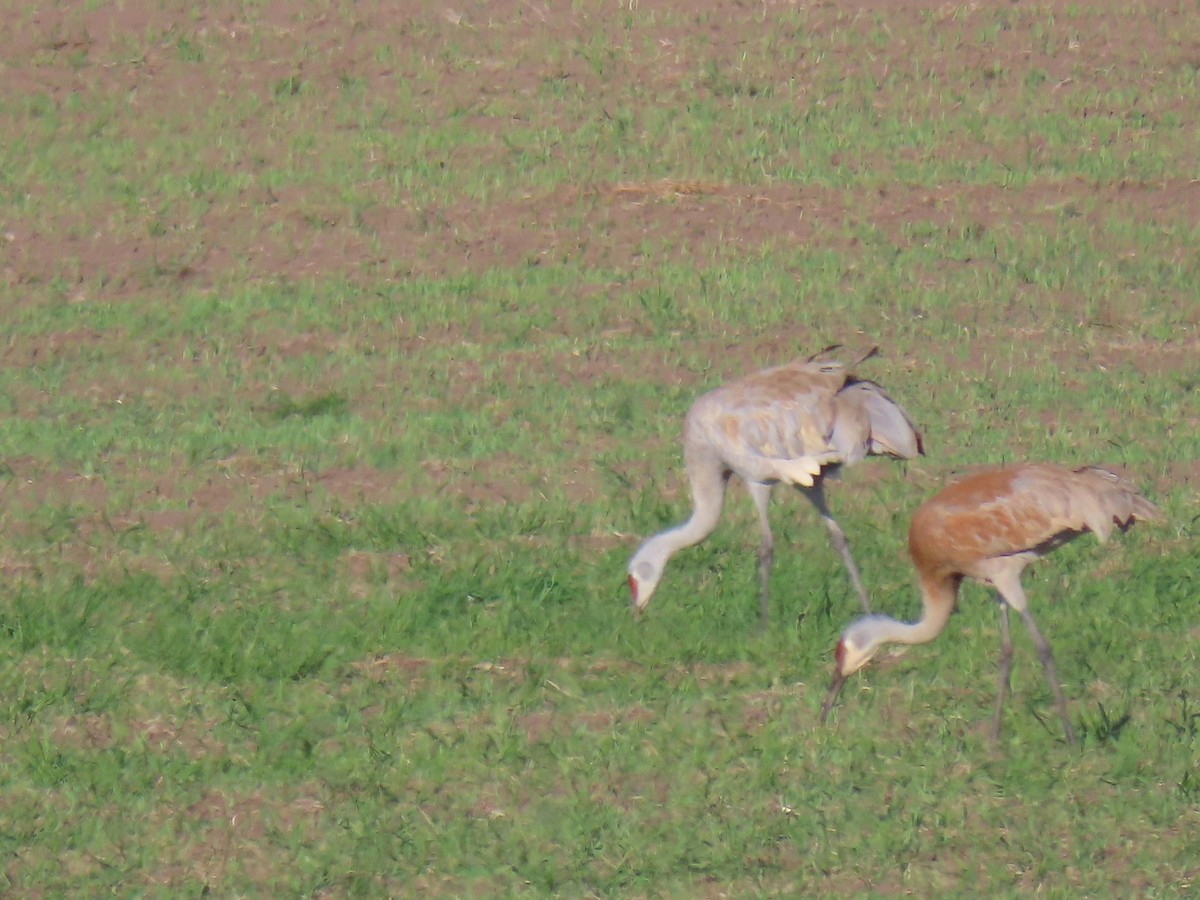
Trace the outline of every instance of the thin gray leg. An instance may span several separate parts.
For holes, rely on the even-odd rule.
[[[1041,633],[1027,609],[1019,610],[1029,632],[1043,666],[1045,674],[1055,698],[1056,704],[1063,724],[1067,742],[1071,744],[1077,743],[1070,721],[1065,698],[1057,674],[1051,648],[1048,642]]]
[[[998,680],[998,688],[991,733],[992,740],[997,742],[1000,732],[1001,718],[1003,705],[1010,690],[1010,679],[1013,655],[1013,649],[1009,624],[1009,607],[1003,599],[998,600],[1000,623],[1000,650]]]
[[[748,481],[747,486],[756,508],[759,517],[761,538],[758,551],[759,577],[760,588],[759,595],[759,630],[765,632],[769,617],[769,581],[773,560],[773,537],[769,522],[768,509],[772,486]]]
[[[859,597],[864,612],[871,613],[868,595],[863,585],[860,574],[851,554],[846,536],[830,512],[825,501],[822,482],[818,479],[811,488],[800,488],[812,503],[828,528],[833,546],[843,560],[853,586]]]

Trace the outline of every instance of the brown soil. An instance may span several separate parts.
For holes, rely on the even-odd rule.
[[[1069,182],[1014,190],[995,187],[916,189],[900,184],[868,196],[809,185],[779,184],[762,187],[683,181],[562,184],[541,194],[418,209],[380,204],[353,222],[340,198],[324,195],[320,183],[266,188],[253,177],[291,152],[268,122],[234,119],[228,137],[244,151],[231,156],[211,147],[212,167],[250,177],[237,206],[211,206],[193,217],[179,203],[157,231],[131,238],[129,211],[60,210],[31,224],[18,213],[5,218],[4,276],[11,285],[45,281],[48,272],[63,273],[77,285],[75,299],[84,303],[103,284],[104,295],[151,303],[172,280],[193,286],[220,283],[234,271],[246,279],[439,275],[566,258],[585,264],[637,269],[644,241],[701,252],[716,242],[749,250],[768,243],[828,244],[850,212],[894,239],[912,222],[988,228],[1032,219],[1053,219],[1067,202],[1101,222],[1113,203],[1136,209],[1139,218],[1195,227],[1200,220],[1200,184],[1185,178],[1101,188]],[[314,14],[279,0],[246,10],[243,4],[212,3],[200,10],[178,3],[36,8],[11,18],[4,43],[8,94],[43,97],[60,115],[123,97],[121,132],[136,149],[140,131],[153,136],[163,126],[201,128],[200,116],[240,92],[263,98],[290,77],[303,82],[302,123],[323,115],[349,78],[387,97],[399,76],[411,76],[429,118],[479,108],[466,124],[497,131],[515,109],[548,78],[565,78],[611,103],[633,82],[659,97],[686,96],[700,58],[747,71],[758,27],[727,31],[728,22],[786,9],[790,4],[703,3],[687,0],[655,4],[657,14],[670,22],[657,36],[658,55],[631,53],[635,68],[600,77],[577,51],[546,61],[547,42],[571,52],[602,34],[621,47],[619,17],[519,0],[438,4],[355,3],[352,14]],[[1139,61],[1151,55],[1162,72],[1200,63],[1200,49],[1177,36],[1184,12],[1166,5],[1153,16],[1116,16],[1112,25],[1068,48],[1035,46],[1027,28],[1000,30],[991,42],[956,53],[930,54],[930,66],[954,75],[996,68],[1019,73],[1044,70],[1048,89],[1087,76],[1099,99],[1112,87],[1130,87],[1122,70],[1146,71]],[[832,44],[820,64],[841,66],[847,77],[904,64],[931,17],[949,30],[973,27],[974,4],[897,3],[810,3],[803,10],[805,33],[830,36]],[[885,12],[896,39],[865,60],[853,46]],[[799,59],[795,76],[799,101],[818,83],[817,60]],[[299,352],[319,336],[271,335]],[[41,348],[9,348],[10,364],[27,360]],[[387,41],[408,51],[381,63],[379,49]],[[449,164],[478,164],[479,148],[473,146]],[[96,341],[98,336],[72,332],[53,339],[62,342]],[[180,122],[181,104],[196,106],[196,123]],[[186,58],[188,46],[203,54],[203,65]]]

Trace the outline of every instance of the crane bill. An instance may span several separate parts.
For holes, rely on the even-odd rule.
[[[835,704],[845,683],[847,676],[842,675],[840,671],[835,671],[833,678],[823,703],[819,721],[822,725],[826,724],[827,718],[829,713]]]

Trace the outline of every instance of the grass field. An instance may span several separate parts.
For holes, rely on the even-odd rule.
[[[1200,881],[1200,547],[1200,123],[1200,6],[1193,2],[1008,3],[465,0],[461,3],[162,3],[3,4],[0,176],[0,892],[14,896],[435,896],[1188,895]],[[910,513],[951,476],[975,466],[1027,459],[1118,467],[1164,510],[1164,524],[1138,527],[1103,547],[1087,536],[1030,570],[1025,587],[1056,657],[1082,747],[1066,746],[1036,658],[1023,632],[1000,744],[987,740],[999,639],[992,597],[972,585],[940,640],[882,660],[852,679],[828,729],[816,722],[838,635],[859,606],[821,524],[802,500],[778,491],[772,629],[756,634],[756,520],[740,488],[711,539],[675,557],[643,621],[629,615],[624,565],[641,538],[687,517],[678,432],[692,398],[723,380],[835,344],[884,350],[865,366],[922,425],[929,456],[905,465],[870,459],[829,490],[877,609],[907,619],[920,612],[904,542]]]

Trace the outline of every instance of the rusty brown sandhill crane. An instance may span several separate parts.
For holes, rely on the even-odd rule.
[[[1135,521],[1159,519],[1158,511],[1131,483],[1098,466],[1072,469],[1050,464],[1019,464],[974,474],[942,490],[918,509],[909,526],[909,551],[916,570],[924,610],[920,621],[909,624],[879,615],[858,619],[844,631],[835,652],[835,673],[820,716],[824,723],[847,677],[865,665],[886,642],[917,644],[931,641],[942,632],[955,605],[961,580],[970,577],[993,587],[998,591],[1001,646],[997,696],[991,730],[992,740],[998,739],[1002,706],[1009,691],[1013,649],[1009,629],[1009,608],[1022,617],[1040,659],[1069,743],[1076,743],[1050,646],[1029,612],[1019,576],[1027,565],[1088,530],[1104,543],[1115,526],[1123,531]]]
[[[686,523],[648,538],[627,564],[632,608],[639,616],[650,602],[668,561],[675,552],[704,540],[716,528],[731,473],[744,479],[757,510],[762,535],[758,552],[760,592],[760,628],[768,619],[768,585],[773,556],[773,538],[767,515],[771,489],[778,482],[794,485],[808,498],[826,524],[866,612],[870,604],[843,532],[827,508],[822,483],[825,472],[858,462],[870,454],[910,459],[923,452],[922,438],[905,412],[874,382],[858,378],[839,362],[818,360],[833,347],[807,359],[758,372],[708,392],[696,400],[686,417],[683,437],[684,459],[693,501],[693,513]],[[874,348],[859,363],[876,354]]]

